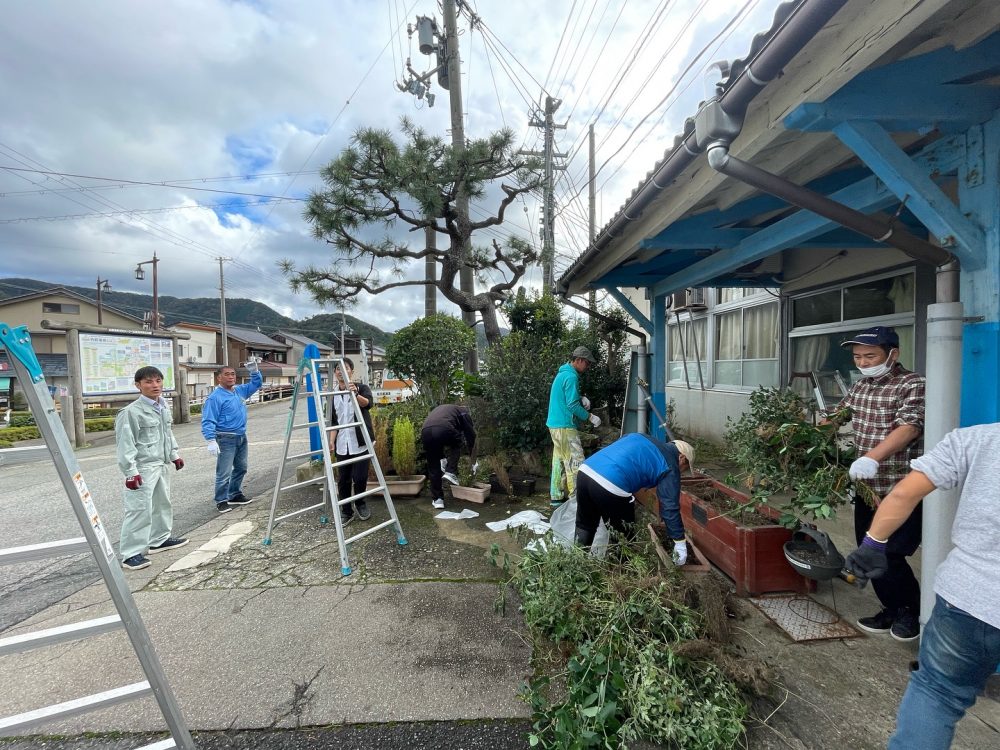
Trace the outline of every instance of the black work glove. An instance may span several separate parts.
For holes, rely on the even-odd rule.
[[[845,564],[846,568],[859,579],[867,580],[882,577],[887,571],[888,563],[885,551],[886,543],[877,541],[866,535],[858,548],[848,556]]]

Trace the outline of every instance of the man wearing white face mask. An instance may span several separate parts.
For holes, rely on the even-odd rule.
[[[851,349],[855,365],[863,375],[836,408],[850,408],[857,456],[849,470],[851,478],[866,483],[880,497],[886,496],[909,471],[910,461],[920,456],[924,417],[925,378],[902,367],[899,363],[899,339],[894,329],[878,326],[863,331],[840,345]],[[919,584],[906,558],[915,552],[921,541],[921,509],[918,505],[913,514],[887,539],[873,540],[885,547],[888,569],[885,575],[873,581],[873,588],[884,608],[878,613],[858,620],[859,627],[871,633],[890,633],[895,640],[908,641],[919,637]],[[855,501],[855,532],[858,544],[862,543],[876,510],[860,499]]]

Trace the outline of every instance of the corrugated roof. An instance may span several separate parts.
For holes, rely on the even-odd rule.
[[[291,347],[276,340],[256,330],[227,326],[227,335],[231,337],[249,344],[254,344],[273,349],[290,349]]]

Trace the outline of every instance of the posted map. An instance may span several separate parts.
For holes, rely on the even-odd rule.
[[[110,334],[88,334],[80,333],[81,368],[84,396],[111,394],[135,394],[134,375],[139,368],[148,365],[156,366],[164,375],[163,391],[171,391],[175,389],[172,339],[144,337]]]

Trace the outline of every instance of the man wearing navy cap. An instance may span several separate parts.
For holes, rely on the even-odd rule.
[[[925,378],[902,367],[899,361],[899,337],[893,328],[878,326],[863,331],[840,345],[851,349],[855,365],[863,376],[854,384],[837,408],[850,408],[857,456],[849,470],[852,479],[867,484],[880,497],[886,496],[909,471],[909,462],[919,456],[924,423]],[[888,566],[886,574],[873,581],[873,588],[884,609],[872,616],[859,618],[857,625],[869,633],[890,633],[895,640],[910,641],[919,637],[920,590],[918,581],[906,560],[920,546],[922,525],[920,506],[888,539],[872,539],[873,544],[884,545]],[[876,510],[865,502],[857,498],[854,509],[855,533],[858,545],[864,540]]]

